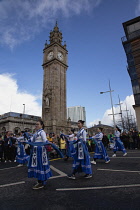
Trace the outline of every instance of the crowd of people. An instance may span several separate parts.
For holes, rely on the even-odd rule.
[[[0,161],[3,162],[12,161],[16,162],[16,158],[18,142],[17,140],[20,136],[24,136],[24,139],[28,139],[30,137],[34,134],[26,131],[23,131],[17,134],[13,134],[12,132],[8,131],[4,135],[0,134]],[[132,129],[128,132],[122,132],[120,136],[120,138],[123,143],[125,148],[128,149],[132,150],[136,149],[140,149],[140,132],[137,131],[133,129]],[[53,132],[46,135],[49,142],[53,143],[60,149],[64,156],[66,156],[67,144],[64,138],[59,135],[55,135]],[[103,133],[102,143],[103,143],[106,150],[110,150],[113,149],[114,143],[114,134],[111,133],[107,135]],[[86,137],[86,141],[87,147],[89,152],[94,152],[96,143],[95,142],[92,138],[92,136],[87,134]],[[57,152],[49,145],[46,147],[49,158],[57,158],[58,156]],[[30,155],[30,146],[25,144],[24,143],[26,154]],[[73,129],[72,131],[69,131],[68,135],[71,135],[73,132],[75,141],[77,139],[76,132],[75,134]]]

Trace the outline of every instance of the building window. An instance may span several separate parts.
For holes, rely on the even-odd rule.
[[[137,80],[133,80],[132,83],[133,93],[136,94],[140,94],[140,88],[139,84]]]
[[[124,49],[126,54],[130,53],[131,51],[131,44],[130,43],[126,43],[125,45],[124,43]]]
[[[134,93],[135,103],[136,105],[140,105],[140,94],[136,94],[136,96]]]
[[[128,68],[128,72],[131,78],[131,80],[136,80],[137,78],[137,76],[135,66],[131,66]]]
[[[140,22],[135,22],[137,23],[132,24],[128,26],[127,25],[127,30],[128,34],[130,34],[138,30],[140,30]]]
[[[14,132],[16,135],[22,130],[18,127],[15,127]]]
[[[135,65],[133,56],[130,52],[128,55],[127,53],[127,61],[129,66],[131,66]]]

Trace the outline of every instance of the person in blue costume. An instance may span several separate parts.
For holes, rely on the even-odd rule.
[[[122,151],[123,152],[123,156],[126,156],[127,154],[126,150],[123,143],[120,138],[121,133],[121,129],[118,129],[120,128],[116,126],[116,130],[114,134],[115,145],[113,149],[114,155],[113,153],[112,157],[116,157],[116,152],[118,151]]]
[[[96,159],[104,159],[105,161],[105,163],[109,163],[110,161],[110,159],[107,153],[103,143],[102,144],[103,134],[102,132],[103,128],[99,127],[101,128],[98,128],[98,132],[95,136],[91,137],[94,139],[96,145],[95,150],[95,152],[93,158],[95,160],[91,161],[92,164],[96,164]]]
[[[23,143],[25,142],[25,138],[24,137],[23,132],[21,132],[19,137],[16,139],[18,143],[17,149],[16,162],[20,163],[19,164],[18,166],[22,166],[26,163],[28,162],[29,158],[30,157],[26,154],[24,144]]]
[[[75,149],[75,154],[73,154],[73,171],[71,175],[68,175],[68,178],[72,179],[76,179],[75,174],[80,172],[84,172],[85,174],[84,178],[91,178],[92,176],[92,172],[90,160],[90,156],[86,145],[86,132],[84,128],[83,127],[84,121],[80,120],[78,122],[79,133],[78,131],[77,136],[77,140],[73,141]]]
[[[30,178],[34,177],[37,178],[38,181],[36,185],[34,186],[33,187],[34,190],[44,188],[47,179],[48,180],[52,175],[52,174],[49,163],[45,146],[42,144],[40,143],[44,143],[48,142],[45,131],[43,130],[44,128],[44,124],[42,120],[39,120],[36,124],[36,131],[32,138],[31,137],[31,142],[36,143],[38,143],[38,145],[36,144],[33,145],[31,151],[31,153],[28,165],[28,177]]]
[[[72,157],[74,155],[72,153],[73,147],[74,135],[75,137],[74,133],[74,129],[71,129],[71,131],[69,131],[69,135],[66,135],[64,136],[66,141],[66,157],[63,159],[66,161],[70,158],[68,157]]]

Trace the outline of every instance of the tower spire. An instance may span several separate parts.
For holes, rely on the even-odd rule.
[[[62,42],[62,37],[63,39],[62,34],[59,30],[57,19],[53,30],[53,31],[50,32],[50,44],[54,43],[55,42],[59,43],[60,45]]]
[[[56,19],[56,26],[55,24],[56,28],[58,25],[58,21]]]

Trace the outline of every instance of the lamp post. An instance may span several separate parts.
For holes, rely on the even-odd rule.
[[[25,113],[25,104],[23,104],[23,116]],[[23,131],[24,129],[24,115],[23,117]]]
[[[121,103],[119,95],[118,94],[119,103],[115,105],[119,105],[120,107],[120,113],[119,114],[121,115],[121,119],[123,131],[124,131],[124,123],[122,114],[122,110],[121,105],[124,103]]]
[[[25,104],[23,104],[24,108],[23,106],[23,114],[25,114]]]
[[[114,132],[116,127],[115,119],[114,114],[115,116],[113,106],[112,93],[114,90],[111,90],[110,79],[109,81],[109,91],[104,91],[106,92],[100,92],[100,94],[108,93],[109,92],[110,94],[111,105],[112,109],[113,120],[114,128]]]

